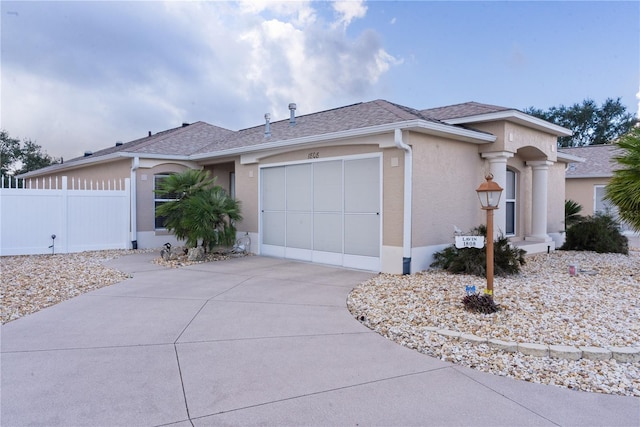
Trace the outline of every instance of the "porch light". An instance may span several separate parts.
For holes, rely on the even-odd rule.
[[[493,296],[494,262],[493,220],[493,210],[497,209],[503,189],[497,183],[493,182],[493,174],[488,174],[485,178],[487,182],[483,182],[476,190],[483,210],[487,211],[486,236],[486,275],[487,285],[485,292],[492,300]]]
[[[489,174],[485,177],[486,181],[481,184],[476,190],[483,210],[497,209],[499,202],[503,189],[498,184],[493,181],[493,174]]]

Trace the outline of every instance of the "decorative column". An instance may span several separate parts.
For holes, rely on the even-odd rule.
[[[540,161],[530,161],[526,162],[527,166],[532,166],[532,202],[531,225],[531,236],[527,236],[525,240],[548,242],[552,240],[547,233],[548,179],[548,171],[553,162],[544,160]]]
[[[495,152],[482,153],[481,157],[488,161],[489,165],[489,171],[493,176],[493,181],[497,183],[503,190],[507,188],[506,183],[507,161],[510,158],[514,156],[514,153],[503,151]],[[506,197],[501,197],[498,207],[494,212],[494,239],[498,237],[500,234],[504,234],[506,229]]]

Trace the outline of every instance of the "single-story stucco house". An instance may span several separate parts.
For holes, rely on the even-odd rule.
[[[565,168],[577,157],[557,151],[557,137],[571,135],[571,131],[514,109],[473,102],[423,110],[413,109],[382,100],[374,100],[296,117],[296,104],[289,104],[290,119],[270,123],[268,114],[260,126],[234,131],[198,122],[148,136],[26,174],[25,178],[63,176],[85,179],[131,178],[132,204],[131,238],[140,248],[158,247],[172,238],[155,218],[155,206],[165,201],[155,198],[154,185],[166,175],[192,168],[209,170],[227,191],[241,201],[243,220],[238,226],[239,235],[250,235],[253,253],[392,273],[415,272],[429,267],[433,253],[452,243],[454,226],[464,231],[485,223],[485,212],[481,210],[475,190],[490,172],[504,191],[495,218],[496,233],[501,232],[530,253],[553,250],[561,240],[564,228]]]
[[[604,212],[611,209],[612,205],[604,199],[605,188],[613,176],[613,171],[619,167],[613,158],[621,152],[616,145],[606,144],[608,145],[593,145],[581,147],[562,148],[559,152],[584,159],[582,162],[569,162],[566,172],[566,198],[577,202],[583,207],[582,214],[587,215],[593,215],[599,212]]]
[[[616,162],[615,157],[623,153],[615,144],[605,144],[580,147],[562,148],[559,152],[581,160],[568,163],[566,174],[566,199],[575,201],[582,206],[581,215],[593,215],[601,213],[617,214],[617,207],[604,198],[605,194],[605,188],[609,183],[615,170],[619,169],[620,165]],[[622,222],[621,227],[623,231],[633,234],[628,224]]]

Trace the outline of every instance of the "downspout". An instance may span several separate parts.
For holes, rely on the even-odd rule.
[[[137,172],[136,172],[139,167],[139,158],[137,156],[133,158],[131,170],[131,198],[130,203],[131,225],[131,237],[132,249],[137,249],[138,246],[137,241]]]
[[[404,206],[403,210],[404,214],[403,219],[403,276],[411,273],[412,229],[412,151],[411,147],[403,142],[402,130],[396,128],[394,134],[394,139],[396,147],[404,151]]]

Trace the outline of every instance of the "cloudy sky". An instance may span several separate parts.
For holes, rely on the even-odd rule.
[[[601,104],[607,97],[620,98],[630,112],[637,113],[640,75],[640,2],[520,2],[397,1],[285,2],[261,1],[236,2],[82,1],[18,2],[1,1],[1,63],[0,126],[13,137],[33,139],[52,156],[69,159],[97,149],[198,120],[235,130],[261,124],[266,111],[276,120],[288,117],[287,104],[297,102],[299,115],[363,101],[382,99],[420,109],[473,101],[518,108],[568,105],[590,98]]]

